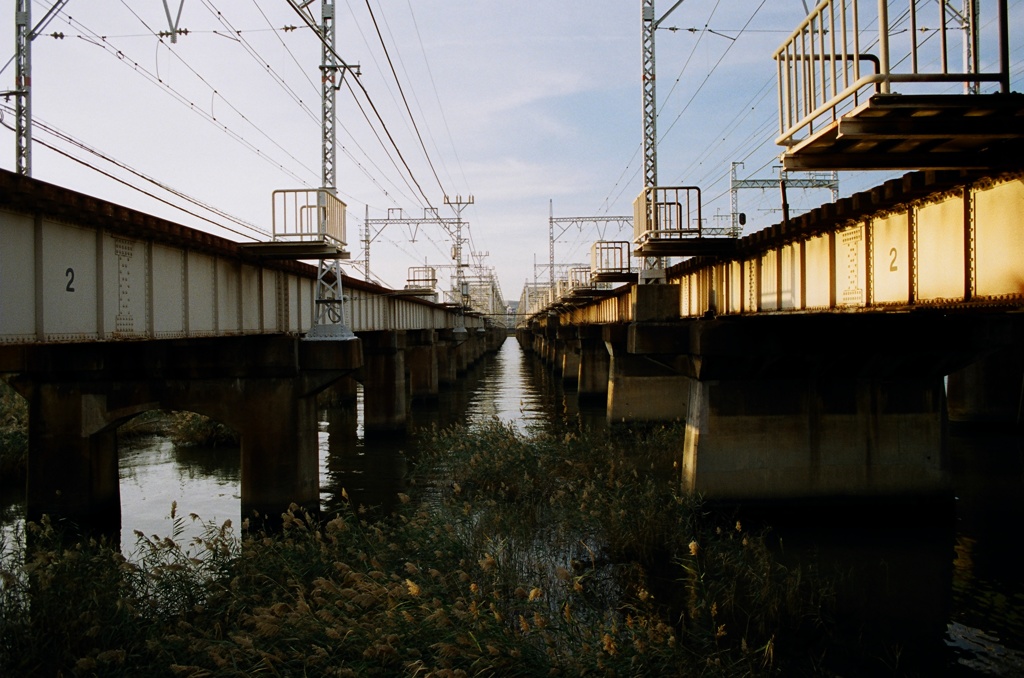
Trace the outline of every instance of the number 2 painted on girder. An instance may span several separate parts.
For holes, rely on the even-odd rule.
[[[890,251],[891,259],[889,271],[894,272],[899,270],[896,263],[897,255],[897,249],[892,247]]]
[[[73,285],[75,276],[73,268],[70,267],[66,269],[65,275],[68,279],[67,281],[66,288],[65,288],[67,292],[75,292],[75,289]]]

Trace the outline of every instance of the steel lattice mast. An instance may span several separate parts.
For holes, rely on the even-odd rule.
[[[660,19],[656,19],[654,0],[642,0],[642,93],[644,180],[643,193],[648,196],[645,201],[647,213],[646,217],[647,223],[655,223],[655,213],[654,188],[658,186],[657,169],[657,113],[656,88],[655,32],[661,24],[684,0],[678,0]],[[657,282],[663,279],[663,273],[658,272],[664,268],[664,263],[661,258],[645,257],[643,269],[652,272],[641,278],[646,282]]]
[[[321,70],[322,74],[322,187],[336,193],[336,126],[335,122],[336,92],[340,84],[338,76],[339,66],[335,46],[336,40],[334,0],[322,0],[321,24],[322,50]]]
[[[655,55],[655,32],[658,23],[655,19],[654,0],[642,0],[642,78],[643,144],[644,166],[644,188],[657,186],[657,134],[656,123],[657,117],[656,102]]]
[[[335,206],[340,204],[343,219],[345,206],[337,198],[336,165],[336,92],[349,66],[340,59],[336,51],[335,0],[321,0],[320,24],[316,23],[308,8],[314,0],[287,0],[306,24],[314,31],[321,42],[322,114],[322,184],[317,193],[317,214],[320,235],[327,234],[328,219]],[[323,339],[349,338],[353,336],[345,322],[340,255],[320,259],[318,274],[313,325],[306,338]]]
[[[16,74],[15,78],[16,118],[16,173],[31,177],[31,98],[30,94],[31,78],[31,0],[16,0],[16,15],[15,19],[16,39]]]

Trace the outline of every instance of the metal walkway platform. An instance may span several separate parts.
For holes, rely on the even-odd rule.
[[[870,99],[781,154],[785,170],[995,169],[1017,166],[1024,146],[1024,95],[1017,93],[981,95],[924,95],[874,94]]]

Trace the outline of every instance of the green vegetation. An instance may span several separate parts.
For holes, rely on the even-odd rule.
[[[239,442],[238,434],[228,427],[200,414],[185,411],[172,413],[169,432],[170,438],[178,446],[223,447],[237,446]]]
[[[24,480],[27,462],[28,444],[28,404],[7,382],[0,379],[0,482],[11,484]]]
[[[432,435],[396,514],[371,522],[361,507],[353,507],[321,523],[293,510],[285,514],[280,532],[235,534],[230,524],[207,525],[203,537],[181,544],[182,516],[174,514],[175,533],[161,540],[139,534],[135,553],[126,559],[117,548],[96,540],[73,544],[45,522],[29,526],[31,547],[26,559],[8,550],[0,561],[0,671],[3,675],[294,676],[524,676],[553,675],[678,676],[785,675],[811,671],[829,588],[775,562],[762,534],[751,533],[733,519],[718,520],[699,503],[672,492],[671,451],[678,448],[679,431],[663,428],[608,438],[572,432],[557,436],[524,436],[497,421],[477,430],[454,429]]]

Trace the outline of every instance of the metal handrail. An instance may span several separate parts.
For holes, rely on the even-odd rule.
[[[946,26],[945,3],[940,2],[940,73],[921,70],[919,57],[923,43],[919,44],[916,35],[916,9],[921,0],[910,0],[911,34],[907,55],[910,61],[910,72],[893,73],[891,67],[887,0],[878,0],[875,21],[878,27],[877,56],[865,53],[860,43],[861,12],[859,0],[822,0],[773,54],[777,63],[779,118],[778,145],[793,146],[802,140],[796,136],[806,128],[809,135],[814,133],[815,122],[824,117],[831,123],[840,117],[842,109],[858,105],[861,91],[871,86],[878,95],[892,93],[892,84],[962,83],[969,85],[984,82],[997,82],[1004,93],[1009,92],[1008,21],[1006,0],[999,0],[998,42],[999,50],[999,70],[994,72],[971,72],[967,66],[960,72],[948,68],[946,35],[951,29]],[[873,62],[875,74],[862,74],[860,64],[865,60]]]
[[[693,238],[700,238],[703,234],[700,187],[691,186],[678,186],[676,187],[646,187],[634,201],[634,243],[638,245],[650,240]]]
[[[319,189],[303,189],[277,190],[272,193],[273,209],[273,237],[274,241],[297,242],[324,241],[346,247],[346,205],[328,189]]]
[[[591,275],[606,274],[628,274],[633,273],[630,246],[629,241],[607,241],[599,240],[591,245],[591,262],[590,267]]]

